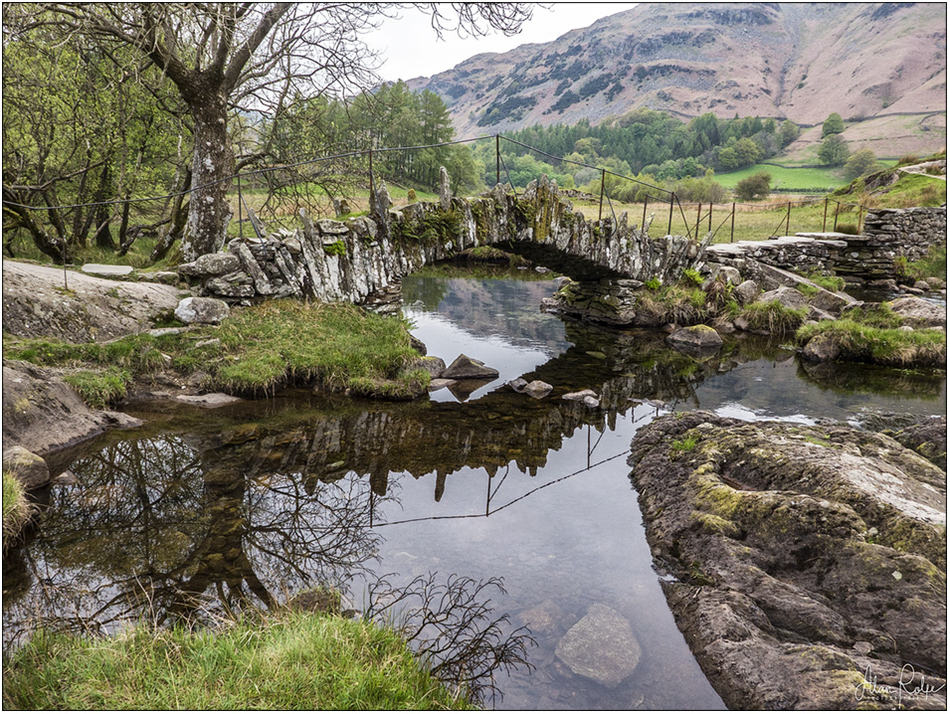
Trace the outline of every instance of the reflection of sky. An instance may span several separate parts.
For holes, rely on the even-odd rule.
[[[699,405],[693,403],[683,404],[680,409],[685,410],[697,407],[714,411],[721,416],[749,420],[768,420],[815,424],[817,419],[830,419],[851,423],[864,412],[874,413],[893,412],[921,415],[946,415],[947,396],[945,378],[937,392],[930,396],[912,393],[900,394],[883,394],[866,391],[831,391],[801,377],[797,358],[788,358],[783,360],[760,359],[737,365],[727,372],[706,380],[695,389]]]
[[[510,339],[502,335],[484,336],[472,335],[454,322],[439,314],[406,309],[404,314],[416,324],[411,333],[429,347],[429,354],[443,359],[448,367],[460,353],[479,360],[499,371],[499,378],[479,388],[468,399],[475,399],[540,366],[567,349],[568,343],[564,341],[562,350],[555,351],[543,344],[526,342],[516,345],[511,343]],[[430,398],[435,401],[455,401],[456,399],[447,388],[430,393]]]

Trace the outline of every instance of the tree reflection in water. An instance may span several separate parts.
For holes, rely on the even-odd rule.
[[[14,645],[38,625],[93,634],[114,632],[127,622],[148,619],[156,625],[211,623],[246,609],[272,609],[309,588],[329,585],[345,592],[354,576],[370,583],[369,605],[363,616],[389,624],[394,604],[413,602],[398,625],[438,678],[477,696],[493,691],[493,671],[527,664],[526,647],[532,640],[523,629],[507,635],[502,630],[508,614],[493,617],[489,591],[503,586],[499,579],[480,581],[453,575],[441,586],[433,573],[400,589],[370,572],[382,537],[371,528],[374,510],[384,503],[398,504],[399,483],[380,484],[354,475],[328,481],[258,467],[274,452],[259,452],[246,470],[234,469],[227,452],[233,445],[211,446],[200,438],[166,437],[121,440],[72,463],[81,485],[57,488],[41,521],[42,535],[19,562],[34,586],[24,592],[11,589],[5,613],[4,645]]]
[[[527,627],[521,627],[505,635],[509,618],[508,613],[495,617],[489,604],[492,591],[506,592],[500,578],[478,581],[466,576],[451,575],[444,584],[439,583],[435,572],[416,577],[405,586],[394,587],[385,575],[369,586],[369,607],[363,615],[390,625],[412,643],[415,651],[429,663],[431,673],[442,681],[459,687],[477,702],[484,702],[490,695],[493,705],[500,692],[495,684],[495,673],[502,669],[507,673],[522,665],[530,671],[534,668],[528,660],[528,647],[536,644]]]

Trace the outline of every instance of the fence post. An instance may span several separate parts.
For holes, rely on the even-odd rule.
[[[368,151],[369,163],[370,194],[370,212],[373,213],[373,207],[375,204],[375,188],[373,166],[373,151],[371,147]]]
[[[605,189],[605,180],[606,170],[602,168],[602,180],[600,196],[600,200],[598,218],[599,223],[602,219],[602,211]]]
[[[500,136],[496,133],[496,185],[500,183]]]
[[[675,198],[675,192],[672,191],[670,201],[670,210],[669,217],[668,230],[667,235],[671,235],[672,220],[673,212],[673,206]]]
[[[734,201],[732,204],[732,214],[731,223],[730,238],[730,242],[734,242],[734,233],[735,215],[735,211],[736,205]]]
[[[239,238],[243,239],[242,210],[242,193],[240,176],[239,172],[236,177],[237,180],[239,217],[238,223],[239,229]]]
[[[709,208],[709,210],[708,232],[712,231],[713,208],[713,204],[711,201]]]
[[[835,214],[834,218],[833,231],[835,232],[837,231],[838,213],[839,215],[840,204],[837,202],[835,202]]]
[[[790,235],[790,215],[792,206],[792,202],[790,200],[788,204],[788,209],[786,221],[786,235]]]
[[[859,213],[858,226],[857,226],[859,236],[861,232],[864,208],[863,203],[859,205]]]
[[[822,230],[823,234],[826,230],[827,209],[828,207],[828,198],[826,197],[824,201],[824,210]]]
[[[645,232],[647,204],[647,199],[645,196],[644,203],[643,214],[641,224],[641,232]]]

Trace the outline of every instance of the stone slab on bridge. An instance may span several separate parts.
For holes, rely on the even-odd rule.
[[[301,226],[292,232],[285,230],[264,238],[231,240],[227,250],[239,259],[240,267],[227,274],[201,275],[197,262],[180,267],[181,274],[202,281],[204,293],[232,301],[293,296],[331,302],[371,303],[389,291],[398,290],[400,279],[426,265],[454,257],[466,249],[496,245],[531,258],[577,279],[619,278],[646,281],[655,277],[662,282],[677,281],[684,269],[698,267],[711,234],[701,243],[682,236],[650,237],[644,227],[627,225],[627,215],[592,222],[574,211],[569,201],[558,195],[557,185],[542,177],[519,196],[508,193],[500,185],[479,198],[463,199],[445,196],[437,203],[413,203],[399,209],[393,209],[384,185],[373,198],[371,215],[340,221],[325,219],[312,221],[301,211]]]

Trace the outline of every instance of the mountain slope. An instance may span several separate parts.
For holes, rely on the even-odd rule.
[[[903,114],[942,113],[942,118],[928,120],[935,138],[945,141],[946,85],[946,5],[942,3],[860,3],[648,4],[601,19],[589,27],[571,31],[551,43],[523,45],[507,53],[477,55],[446,72],[408,82],[413,90],[429,89],[441,95],[448,105],[460,136],[502,132],[536,124],[572,124],[586,118],[593,123],[643,107],[665,111],[686,119],[711,111],[720,117],[751,116],[787,118],[801,125],[819,124],[834,110],[847,119]]]

